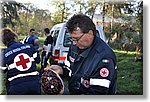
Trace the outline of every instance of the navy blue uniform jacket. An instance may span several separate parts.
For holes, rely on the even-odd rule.
[[[37,50],[39,47],[39,46],[34,44],[34,41],[37,39],[39,39],[38,36],[34,35],[30,35],[32,36],[27,36],[24,43],[28,44],[32,44]]]
[[[39,88],[35,90],[39,91],[38,93],[30,91],[36,88],[37,84],[40,85],[38,83],[34,85],[32,85],[35,81],[38,82],[39,82],[40,79],[39,74],[36,68],[36,63],[40,63],[40,55],[38,54],[33,46],[33,45],[26,44],[22,44],[14,41],[10,43],[9,43],[8,47],[3,53],[3,66],[7,67],[3,70],[7,71],[7,80],[9,84],[9,88],[17,91],[8,91],[12,94],[41,94],[39,93],[40,88]],[[21,85],[21,87],[16,87],[16,85]],[[17,90],[23,90],[19,92],[21,93],[16,93],[20,91]]]
[[[110,47],[103,41],[100,38],[96,37],[95,36],[92,46],[82,51],[77,47],[74,45],[71,46],[68,54],[67,59],[71,64],[70,69],[66,67],[63,67],[63,69],[64,75],[69,77],[69,88],[70,94],[97,94],[101,95],[106,94],[115,94],[116,88],[116,57],[114,53]]]

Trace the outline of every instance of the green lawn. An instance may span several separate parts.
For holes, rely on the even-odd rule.
[[[134,52],[128,52],[128,53],[121,51],[115,51],[117,56],[118,62],[117,79],[117,94],[122,95],[142,95],[143,93],[143,62],[136,62],[134,58],[135,58],[136,53]]]

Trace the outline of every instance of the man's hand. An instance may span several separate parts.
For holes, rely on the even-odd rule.
[[[38,45],[36,46],[40,45],[40,40],[39,39],[35,39],[34,41],[34,45]]]
[[[38,50],[40,53],[43,49],[43,47],[39,47]]]
[[[52,65],[48,67],[43,70],[49,70],[50,69],[54,71],[59,74],[63,74],[63,71],[61,66],[57,65]]]

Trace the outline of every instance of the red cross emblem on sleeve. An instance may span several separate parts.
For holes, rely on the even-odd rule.
[[[87,80],[84,80],[83,83],[84,87],[89,88],[90,84],[91,83]]]
[[[107,77],[109,74],[109,70],[107,68],[104,68],[100,69],[100,75],[103,77]]]
[[[30,56],[24,53],[20,53],[22,54],[18,54],[14,59],[15,67],[20,71],[25,71],[29,69],[30,67],[31,69],[32,61],[30,61]]]

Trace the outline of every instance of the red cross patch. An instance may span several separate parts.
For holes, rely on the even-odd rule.
[[[31,63],[30,58],[30,56],[26,55],[28,54],[22,53],[20,54],[18,54],[14,59],[15,67],[20,71],[25,71],[29,69],[30,68],[31,68],[32,61]]]
[[[90,84],[91,83],[87,80],[84,80],[83,83],[84,87],[89,88]]]
[[[100,69],[100,75],[103,77],[107,77],[109,74],[109,70],[107,68],[104,68]]]

